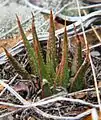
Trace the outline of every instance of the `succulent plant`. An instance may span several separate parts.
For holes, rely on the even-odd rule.
[[[45,97],[49,96],[53,94],[57,86],[61,86],[65,88],[67,88],[70,83],[70,92],[83,89],[85,86],[84,82],[85,83],[83,78],[87,67],[88,61],[85,62],[85,64],[83,64],[82,52],[81,43],[79,36],[76,33],[76,45],[75,54],[72,61],[71,60],[72,65],[71,65],[72,67],[69,66],[69,62],[68,55],[69,57],[68,39],[66,27],[66,25],[65,24],[64,33],[64,38],[62,44],[62,57],[58,56],[57,51],[56,39],[55,34],[55,29],[52,11],[51,9],[50,16],[50,22],[49,35],[49,39],[47,40],[46,59],[45,61],[44,59],[44,55],[43,55],[41,46],[37,35],[35,26],[34,21],[34,16],[32,13],[32,28],[33,44],[31,45],[28,40],[23,30],[20,22],[18,16],[16,16],[17,18],[18,25],[23,41],[24,45],[26,49],[29,60],[29,62],[31,69],[31,74],[26,71],[10,53],[4,48],[5,51],[8,58],[14,67],[17,72],[25,79],[32,79],[31,75],[34,74],[34,75],[39,77],[40,79],[40,86],[42,90],[42,98]],[[53,90],[50,88],[53,87]],[[59,59],[61,59],[60,61],[59,63]],[[75,30],[76,32],[76,29]]]
[[[68,41],[66,29],[66,25],[64,31],[64,37],[62,51],[62,56],[61,60],[57,69],[56,76],[56,83],[59,83],[59,85],[65,87],[66,88],[69,82],[69,76],[70,78],[69,73],[68,60]]]

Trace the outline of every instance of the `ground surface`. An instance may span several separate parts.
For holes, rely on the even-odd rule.
[[[25,20],[29,17],[32,10],[32,9],[29,8],[25,6],[23,0],[19,1],[20,0],[16,0],[15,3],[13,0],[9,0],[9,3],[5,6],[0,7],[1,8],[3,12],[0,11],[0,17],[2,18],[0,21],[0,36],[5,33],[16,25],[16,22],[15,13],[17,13],[20,19],[21,20]],[[61,115],[70,116],[74,116],[79,114],[85,111],[86,110],[90,109],[91,106],[87,105],[83,105],[80,103],[78,103],[78,104],[66,101],[60,100],[58,100],[55,102],[44,105],[40,105],[37,107],[45,113],[49,113],[49,114],[61,116]],[[97,104],[97,101],[96,92],[81,92],[81,95],[75,94],[68,95],[66,92],[66,95],[62,96],[61,94],[61,96],[66,99],[67,98],[72,98],[81,99],[85,101],[90,102],[93,104]],[[21,37],[19,36],[18,29],[8,36],[1,38],[0,45],[1,46],[5,46],[6,48],[10,48],[14,46],[17,42],[21,40]],[[0,76],[2,76],[1,78],[9,80],[13,78],[16,74],[15,70],[9,62],[8,61],[5,65],[1,65],[0,72]],[[101,84],[100,80],[101,72],[100,73],[101,69],[99,66],[101,66],[101,55],[99,51],[96,50],[92,52],[93,57],[94,66],[96,70],[98,82],[99,88]],[[15,111],[14,118],[20,117],[22,114],[23,120],[25,116],[29,117],[32,114],[39,115],[40,119],[42,118],[42,120],[49,120],[45,118],[43,118],[47,116],[42,116],[42,114],[35,113],[38,112],[33,108],[26,108],[25,110],[17,111],[17,109],[16,108],[17,114]],[[23,97],[24,98],[26,98],[26,94],[22,93],[24,92],[28,92],[28,83],[29,83],[27,80],[27,86],[24,81],[20,82],[17,87],[13,85],[16,85],[14,84],[19,82],[17,81],[12,85],[16,91],[18,90],[17,88],[21,89],[19,91]],[[92,87],[94,87],[93,77],[91,69],[91,67],[89,67],[86,74],[87,74],[86,77],[88,83],[87,84],[87,88]],[[20,104],[18,100],[15,98],[8,92],[4,94],[4,95],[1,99],[1,100],[14,103]],[[15,56],[18,61],[24,63],[27,58],[26,57],[26,52],[23,50],[21,53]],[[40,26],[43,22],[45,19],[42,14],[39,14],[38,17],[36,15],[36,25]],[[93,34],[93,32],[92,31],[87,34],[87,39],[88,37],[91,43],[93,38],[95,43],[96,40],[96,36],[91,34]],[[30,31],[28,31],[30,29],[31,21],[29,22],[24,27],[25,31],[27,31],[27,36],[28,35],[30,34]],[[13,120],[12,116],[8,116],[10,117],[3,117],[3,119],[0,118],[0,120]],[[64,26],[56,23],[57,26],[56,29],[63,27]],[[39,32],[44,32],[47,30],[44,28],[46,30],[40,29]],[[17,79],[21,79],[21,75],[20,77],[19,75]],[[101,30],[99,28],[98,32],[99,34]],[[3,110],[1,107],[1,112],[2,114]],[[1,0],[1,4],[2,3],[5,1]],[[8,108],[9,112],[10,111],[12,110]],[[0,49],[0,52],[2,52],[2,49]],[[23,57],[24,58],[23,61],[21,61]],[[45,6],[49,6],[49,4]],[[33,99],[33,98],[31,100],[35,101]],[[58,2],[57,0],[55,1]],[[55,6],[54,2],[53,3]],[[46,101],[47,103],[47,98]],[[7,98],[6,96],[7,94]]]

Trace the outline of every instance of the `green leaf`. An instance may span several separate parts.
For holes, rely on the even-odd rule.
[[[38,75],[38,65],[37,60],[35,54],[35,52],[31,46],[23,30],[19,19],[17,15],[16,15],[19,28],[23,41],[24,44],[28,53],[28,56],[31,68],[32,72],[31,70],[32,74]]]
[[[75,25],[74,24],[75,35],[76,33],[75,41],[76,45],[75,43],[75,53],[73,57],[72,65],[71,70],[72,72],[72,74],[73,76],[82,64],[83,60],[82,55],[82,51],[81,40],[78,34],[77,34]]]
[[[56,69],[57,63],[57,58],[56,47],[56,43],[55,30],[53,17],[52,10],[50,12],[50,23],[49,34],[49,38],[47,42],[47,51],[46,58],[47,72],[47,80],[49,80],[51,85],[53,85],[54,80],[55,76]]]
[[[85,59],[81,66],[79,68],[75,75],[71,80],[70,88],[70,92],[73,92],[84,89],[86,84],[86,82],[84,78],[85,73],[88,68],[89,64],[89,61],[86,59]]]
[[[19,64],[19,63],[8,51],[4,48],[3,48],[6,54],[6,55],[15,69],[17,73],[23,77],[23,79],[31,79],[31,75],[27,72],[23,66]]]
[[[68,41],[66,29],[66,25],[64,31],[64,37],[62,51],[62,56],[61,61],[57,69],[56,76],[56,83],[60,83],[58,84],[66,88],[69,82],[69,74],[68,61]]]
[[[38,42],[38,38],[36,30],[34,20],[35,22],[33,12],[32,15],[32,29],[33,41],[33,45],[36,39]],[[40,46],[40,42],[38,45]]]
[[[41,49],[40,42],[39,42],[36,30],[34,22],[34,16],[32,12],[32,29],[33,41],[33,45],[35,53],[38,63],[38,72],[41,79],[45,78],[46,76],[46,71],[45,64],[43,58],[42,50]]]
[[[84,88],[85,88],[86,81],[84,80],[84,76],[89,64],[88,59],[86,54],[86,58],[83,63],[82,53],[82,49],[81,42],[79,35],[77,34],[75,26],[74,27],[74,28],[76,36],[76,46],[75,53],[72,64],[72,67],[71,71],[72,69],[72,74],[74,74],[74,76],[75,77],[71,78],[70,82],[71,80],[70,88],[70,92],[81,90]]]

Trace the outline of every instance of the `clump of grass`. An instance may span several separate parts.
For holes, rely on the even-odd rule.
[[[83,78],[86,70],[87,68],[88,61],[83,60],[82,55],[81,43],[80,39],[78,35],[76,37],[76,45],[75,54],[72,61],[71,62],[71,68],[69,65],[69,60],[68,56],[69,52],[68,43],[68,38],[66,29],[66,25],[65,24],[64,32],[64,36],[62,48],[62,54],[61,59],[59,55],[58,57],[57,50],[55,33],[55,29],[52,11],[50,13],[50,23],[49,34],[49,38],[47,41],[46,60],[44,60],[44,55],[43,55],[41,46],[37,35],[35,26],[34,21],[34,16],[32,13],[32,30],[33,42],[32,47],[28,40],[23,30],[20,22],[18,16],[16,16],[17,18],[18,25],[23,41],[25,47],[28,55],[30,67],[31,67],[31,74],[26,71],[10,53],[4,48],[5,51],[8,58],[14,67],[17,72],[25,79],[30,79],[31,81],[32,77],[31,75],[32,74],[38,76],[40,79],[40,86],[42,90],[42,98],[45,97],[49,96],[55,93],[56,92],[56,88],[59,86],[63,87],[67,89],[69,85],[69,90],[70,92],[80,90],[84,88],[85,86],[85,82]],[[76,28],[75,31],[76,33]],[[60,63],[59,61],[60,58]],[[47,62],[44,62],[45,61]]]

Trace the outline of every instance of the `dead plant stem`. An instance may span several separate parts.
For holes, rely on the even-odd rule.
[[[83,24],[81,14],[80,8],[78,0],[76,0],[78,11],[80,17],[82,30],[83,32],[84,39],[86,47],[86,51],[87,49],[86,53],[90,61],[91,66],[93,74],[95,86],[97,96],[100,112],[101,110],[101,105],[100,96],[98,90],[97,81],[95,72],[94,67],[91,56],[89,50],[89,48],[86,35],[85,33]]]

